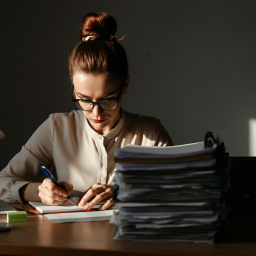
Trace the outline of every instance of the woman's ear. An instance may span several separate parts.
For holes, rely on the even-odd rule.
[[[128,75],[125,82],[124,87],[124,93],[123,94],[125,95],[127,93],[129,85],[130,79],[130,75]]]

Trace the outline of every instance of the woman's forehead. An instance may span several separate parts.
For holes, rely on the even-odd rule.
[[[75,88],[75,92],[83,94],[90,97],[97,96],[101,94],[109,94],[109,93],[118,91],[122,84],[121,85],[121,80],[119,79],[115,76],[108,76],[105,74],[99,74],[95,75],[91,74],[87,74],[76,72],[73,77],[73,83]]]

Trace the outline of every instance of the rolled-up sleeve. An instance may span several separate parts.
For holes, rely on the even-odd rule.
[[[41,164],[48,166],[52,165],[52,149],[53,137],[54,121],[54,117],[55,116],[51,115],[34,133],[28,141],[22,148],[20,152],[14,156],[8,164],[0,173],[0,199],[5,201],[9,203],[22,203],[19,193],[19,189],[23,186],[30,182],[36,182],[41,173],[39,169],[38,165]]]

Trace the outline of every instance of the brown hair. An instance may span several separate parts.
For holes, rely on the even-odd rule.
[[[94,14],[96,13],[88,13],[83,18],[80,31],[80,37],[81,41],[74,49],[69,59],[69,68],[71,81],[73,81],[73,76],[76,71],[84,73],[93,74],[98,75],[96,74],[116,75],[120,79],[125,80],[128,74],[128,68],[127,57],[124,49],[119,42],[125,37],[117,40],[114,36],[117,28],[117,24],[114,18],[110,14],[104,13]]]

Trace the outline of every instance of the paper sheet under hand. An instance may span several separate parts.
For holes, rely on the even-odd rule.
[[[101,221],[110,220],[110,219],[113,214],[114,210],[107,210],[103,211],[94,211],[82,212],[68,213],[48,214],[43,215],[48,218],[51,222],[55,224],[56,223],[77,222],[81,222],[96,221]]]

